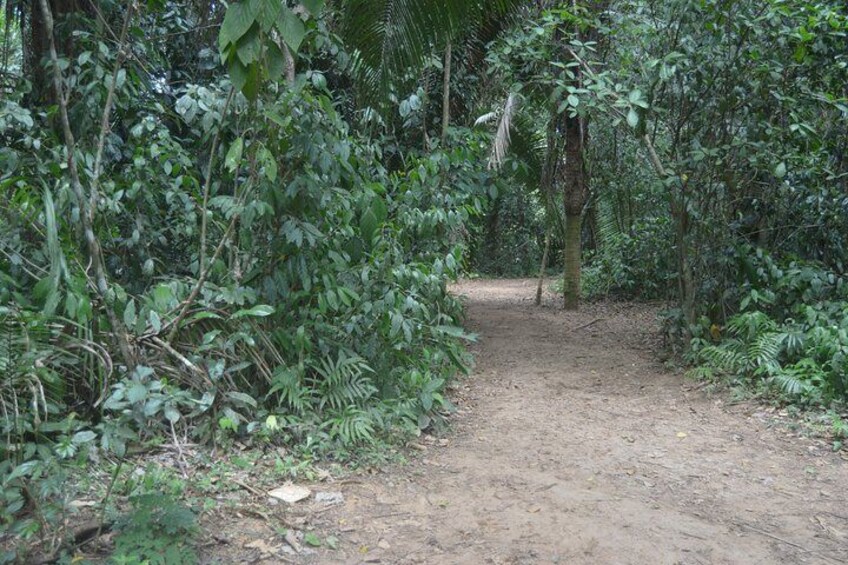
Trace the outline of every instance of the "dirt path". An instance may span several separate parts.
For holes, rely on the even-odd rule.
[[[475,373],[460,385],[454,434],[444,448],[434,441],[411,465],[343,486],[345,503],[322,513],[323,530],[340,538],[337,551],[321,550],[307,562],[325,563],[528,564],[723,564],[848,563],[848,463],[825,444],[770,426],[769,410],[757,405],[725,406],[720,399],[705,397],[693,384],[665,371],[655,359],[655,313],[643,305],[589,305],[579,313],[564,313],[550,296],[542,309],[532,306],[533,281],[482,281],[459,284],[456,291],[468,297],[469,327],[480,335]]]

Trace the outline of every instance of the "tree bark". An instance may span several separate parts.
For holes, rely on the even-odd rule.
[[[443,147],[447,140],[448,130],[450,123],[450,88],[451,76],[452,54],[452,45],[449,41],[446,48],[444,63],[443,98],[443,107],[441,141]]]
[[[578,310],[581,286],[582,214],[588,195],[588,178],[584,158],[587,135],[585,128],[585,121],[579,116],[564,116],[565,158],[560,170],[560,184],[563,190],[563,197],[566,219],[564,249],[564,307],[568,310]]]
[[[125,327],[116,314],[110,296],[110,290],[100,242],[94,231],[94,211],[82,185],[75,158],[76,150],[76,141],[71,129],[66,97],[64,92],[63,81],[53,34],[54,22],[47,0],[40,0],[40,6],[53,74],[53,84],[58,105],[62,130],[64,137],[71,188],[80,208],[80,217],[89,257],[94,274],[95,287],[101,299],[112,330],[112,336],[128,369],[133,370],[135,366],[135,358]]]
[[[551,239],[551,227],[548,227],[546,233],[543,254],[541,262],[538,285],[535,300],[535,305],[540,307],[544,281],[548,261]]]
[[[296,77],[296,69],[295,60],[293,55],[286,44],[281,41],[282,49],[284,56],[286,82],[290,87],[294,84]]]
[[[569,310],[578,310],[581,287],[580,283],[581,273],[581,242],[582,220],[581,215],[566,214],[566,224],[564,248],[564,309]]]
[[[78,12],[90,17],[93,13],[90,2],[79,0],[49,0],[45,3],[38,1],[24,3],[29,4],[28,17],[22,24],[22,33],[29,37],[23,43],[23,75],[31,80],[32,90],[27,99],[33,106],[49,103],[58,104],[53,98],[52,79],[44,63],[51,58],[51,43],[58,56],[69,59],[73,57],[73,35],[70,30],[60,25],[57,31],[56,21],[63,23],[68,17]],[[45,9],[49,10],[51,37],[47,33]]]

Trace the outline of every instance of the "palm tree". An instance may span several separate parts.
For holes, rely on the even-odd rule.
[[[354,73],[366,103],[379,103],[387,99],[393,87],[400,86],[410,78],[417,78],[417,72],[434,53],[444,54],[443,132],[449,118],[449,107],[451,64],[451,53],[454,42],[470,29],[479,29],[485,21],[505,17],[518,7],[528,4],[528,0],[338,0],[341,23],[339,33],[354,56]]]

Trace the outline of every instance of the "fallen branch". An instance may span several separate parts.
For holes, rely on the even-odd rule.
[[[212,387],[213,384],[205,371],[193,363],[187,358],[169,344],[158,337],[154,336],[150,338],[151,342],[163,349],[182,363],[187,368],[194,373],[204,378],[205,382]]]
[[[241,487],[259,497],[264,499],[268,495],[251,486],[237,479],[231,479],[234,484]]]
[[[601,321],[606,320],[603,318],[598,318],[590,322],[574,328],[568,331],[567,333],[575,332],[589,327]]]
[[[843,563],[843,561],[835,559],[826,555],[827,550],[813,550],[809,549],[804,546],[758,528],[743,522],[735,522],[736,525],[740,527],[780,542],[787,545],[794,547],[809,554],[818,555],[832,561],[839,563]],[[830,550],[833,551],[840,551],[838,550]]]

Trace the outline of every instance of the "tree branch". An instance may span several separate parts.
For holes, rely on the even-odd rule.
[[[203,270],[192,291],[184,303],[179,313],[172,323],[172,327],[166,338],[165,343],[170,344],[176,336],[180,324],[187,315],[190,308],[196,299],[207,279],[212,267],[222,251],[226,242],[233,232],[239,216],[238,214],[234,214],[226,231],[219,243],[209,263],[208,267]]]
[[[235,95],[235,88],[231,88],[221,115],[222,124],[218,128],[213,139],[208,162],[204,183],[201,224],[200,245],[199,250],[198,269],[198,273],[202,273],[204,269],[207,233],[207,211],[209,195],[211,186],[212,174],[217,147],[220,139],[221,130],[223,125],[223,120],[227,113]]]
[[[53,17],[47,0],[39,0],[44,22],[45,30],[49,43],[49,53],[53,76],[54,87],[59,108],[60,120],[66,148],[68,169],[71,179],[71,187],[80,207],[80,216],[90,261],[94,271],[97,293],[103,301],[104,308],[113,331],[113,337],[125,363],[131,371],[135,365],[135,360],[125,328],[115,312],[109,294],[109,285],[103,260],[100,243],[93,229],[94,214],[89,201],[86,197],[75,159],[76,141],[70,126],[66,97],[63,84],[63,79],[55,42]]]

